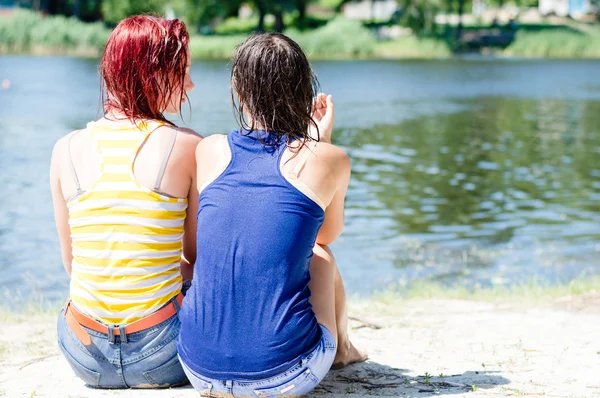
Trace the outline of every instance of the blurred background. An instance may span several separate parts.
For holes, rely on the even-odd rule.
[[[364,0],[360,1],[316,0],[247,1],[231,0],[50,0],[0,1],[0,218],[0,299],[5,303],[55,303],[67,297],[68,278],[62,267],[54,224],[48,179],[49,159],[56,139],[102,116],[97,65],[107,38],[117,21],[130,15],[148,12],[185,19],[192,35],[191,50],[194,60],[191,73],[196,86],[182,117],[172,119],[205,135],[228,132],[236,127],[230,103],[228,61],[236,44],[254,30],[282,31],[298,41],[309,54],[323,91],[333,95],[336,106],[335,143],[345,149],[352,159],[353,173],[347,200],[346,230],[333,247],[350,294],[366,296],[389,288],[401,296],[415,290],[463,288],[467,290],[564,285],[600,288],[600,23],[600,0]]]

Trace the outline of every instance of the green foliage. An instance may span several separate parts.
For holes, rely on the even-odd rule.
[[[600,35],[576,32],[565,29],[557,29],[552,31],[536,32],[529,32],[519,31],[513,43],[505,50],[505,54],[514,56],[535,57],[568,58],[600,58]]]
[[[231,17],[226,19],[221,23],[214,28],[214,33],[220,35],[232,35],[247,34],[252,32],[256,29],[258,22],[258,16],[253,16],[247,19],[241,19],[237,17]],[[271,30],[273,26],[268,26],[266,30]]]
[[[189,46],[192,57],[196,59],[198,58],[205,59],[230,59],[233,55],[234,50],[237,45],[245,39],[246,35],[231,35],[229,36],[192,36]]]
[[[430,280],[418,280],[410,283],[402,282],[391,285],[375,294],[374,299],[386,303],[394,303],[399,300],[416,298],[425,299],[435,298],[440,299],[464,299],[488,301],[514,299],[514,300],[531,302],[546,301],[550,298],[581,295],[596,292],[600,283],[600,276],[587,275],[562,283],[551,283],[541,282],[536,278],[514,285],[473,286],[469,288],[459,281],[451,284],[447,284]]]
[[[62,16],[49,16],[45,17],[35,11],[19,10],[8,17],[0,18],[0,52],[5,53],[33,52],[38,53],[63,53],[93,56],[99,56],[109,36],[109,30],[101,23],[85,23],[73,18],[69,18]]]
[[[399,22],[404,26],[411,28],[415,33],[432,32],[435,30],[435,17],[442,9],[444,0],[398,0],[399,6],[403,11]]]
[[[321,7],[325,9],[338,9],[343,4],[344,0],[317,0],[317,4]]]
[[[310,31],[303,32],[296,29],[288,29],[285,33],[297,41],[308,55],[314,58],[342,58],[365,57],[371,55],[375,48],[375,38],[368,29],[364,28],[359,22],[341,18],[337,18],[321,28]],[[193,37],[189,47],[194,58],[218,58],[227,59],[231,57],[234,49],[246,36],[242,35],[231,35],[227,36],[201,36]],[[353,40],[347,40],[347,38],[352,36]]]
[[[152,13],[151,14],[163,15],[168,2],[164,0],[103,0],[102,5],[102,10],[105,22],[116,25],[119,21],[133,15]]]
[[[308,55],[318,58],[366,57],[373,54],[375,48],[376,40],[373,34],[358,21],[338,17],[322,27],[311,31],[301,32],[295,29],[288,29],[285,33],[299,43]]]
[[[425,59],[438,58],[444,58],[452,55],[451,49],[445,41],[439,39],[433,38],[413,36],[407,36],[392,40],[377,43],[375,50],[376,57],[381,58]]]
[[[227,18],[222,22],[215,26],[213,33],[219,35],[231,35],[248,34],[254,32],[258,24],[258,15],[254,15],[246,19],[241,19],[237,17],[231,17]],[[331,20],[329,19],[310,15],[305,17],[304,26],[307,29],[315,29],[325,25]],[[285,26],[299,28],[298,13],[292,13],[284,14],[283,18]],[[272,21],[270,21],[265,23],[265,31],[273,31],[274,27]]]
[[[196,32],[201,33],[204,27],[211,25],[215,20],[236,12],[242,3],[242,0],[174,0],[169,3],[178,16],[182,16],[185,21],[190,25],[190,31],[193,31],[192,27],[195,27]]]

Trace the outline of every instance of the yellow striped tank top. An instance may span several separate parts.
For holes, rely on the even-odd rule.
[[[157,310],[180,292],[182,284],[180,266],[184,220],[186,215],[187,199],[169,197],[141,185],[134,177],[133,164],[139,150],[151,132],[161,125],[155,122],[142,123],[136,128],[119,128],[103,126],[99,123],[91,122],[88,127],[102,159],[101,176],[88,191],[83,192],[78,188],[78,194],[68,202],[73,258],[70,288],[71,300],[76,307],[90,316],[107,324],[124,325],[140,319]],[[73,168],[73,176],[78,184]]]

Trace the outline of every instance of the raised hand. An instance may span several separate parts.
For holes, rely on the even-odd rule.
[[[319,93],[315,99],[312,109],[312,116],[318,127],[318,137],[320,141],[331,142],[331,137],[334,121],[334,106],[331,95],[327,95],[323,93]],[[317,139],[317,129],[312,125],[309,127],[311,136],[315,139]]]

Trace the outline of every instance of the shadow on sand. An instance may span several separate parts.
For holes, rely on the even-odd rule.
[[[360,396],[372,395],[379,396],[391,396],[432,397],[441,395],[460,394],[479,389],[486,389],[510,383],[510,381],[492,371],[468,371],[461,374],[437,376],[432,375],[406,376],[409,370],[395,368],[371,361],[363,363],[354,364],[340,370],[332,370],[310,396],[320,396],[334,394],[346,395],[350,394]]]

